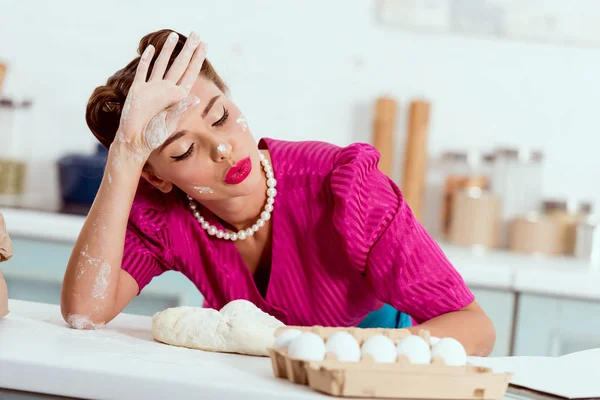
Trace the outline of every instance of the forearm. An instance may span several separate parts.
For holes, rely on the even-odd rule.
[[[419,330],[423,329],[429,331],[431,335],[439,338],[446,337],[452,337],[459,341],[465,348],[469,356],[488,356],[493,349],[495,341],[495,330],[491,321],[482,310],[468,310],[466,309],[441,315],[416,326],[410,327],[409,330],[414,334],[418,334]]]
[[[70,315],[82,315],[94,323],[104,323],[114,317],[116,300],[127,224],[143,164],[139,158],[132,157],[124,148],[114,145],[110,149],[104,176],[96,197],[77,240],[66,269],[61,296],[61,306],[64,318],[68,320]]]

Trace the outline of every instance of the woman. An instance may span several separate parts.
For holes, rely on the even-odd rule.
[[[85,116],[92,133],[110,150],[104,179],[72,253],[65,275],[61,303],[64,318],[74,326],[92,329],[113,319],[155,277],[168,270],[178,270],[190,279],[206,298],[206,306],[218,309],[234,299],[247,299],[286,324],[307,325],[396,327],[410,325],[398,315],[410,315],[417,324],[408,328],[415,332],[422,328],[439,337],[453,336],[462,342],[470,355],[489,355],[495,339],[494,328],[463,281],[441,251],[414,218],[396,185],[377,169],[379,155],[370,145],[356,144],[343,148],[320,142],[287,142],[269,139],[255,141],[240,110],[227,96],[226,86],[206,59],[206,49],[194,32],[189,38],[164,30],[147,35],[140,41],[139,56],[92,93]]]

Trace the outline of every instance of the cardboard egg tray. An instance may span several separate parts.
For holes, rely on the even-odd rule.
[[[447,366],[441,358],[434,357],[430,365],[412,365],[406,356],[398,356],[396,363],[376,363],[369,355],[363,356],[360,362],[338,362],[334,353],[327,353],[324,361],[308,361],[293,359],[287,356],[287,350],[269,349],[274,375],[279,378],[287,379],[293,383],[310,386],[314,390],[338,397],[399,398],[410,399],[501,399],[506,391],[512,374],[508,373],[497,374],[488,368],[470,365],[462,366]],[[395,342],[411,334],[407,329],[381,329],[302,327],[289,326],[280,328],[276,331],[276,335],[287,329],[297,329],[305,332],[310,331],[316,333],[325,340],[335,332],[342,330],[348,331],[361,345],[369,337],[380,334],[388,337]],[[418,334],[431,345],[428,331],[423,330]]]

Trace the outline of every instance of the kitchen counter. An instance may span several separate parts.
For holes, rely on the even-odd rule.
[[[515,254],[505,251],[476,251],[469,248],[464,248],[441,243],[441,247],[463,277],[470,286],[550,296],[596,301],[600,301],[600,267],[591,263],[571,257],[539,257]],[[80,216],[20,209],[0,208],[4,215],[10,236],[71,243],[75,242],[85,218]]]
[[[270,359],[266,357],[256,357],[201,351],[166,345],[152,340],[150,317],[122,313],[103,329],[88,331],[70,329],[63,320],[58,306],[10,299],[9,303],[10,313],[6,318],[0,319],[0,398],[5,394],[15,399],[43,399],[61,396],[91,399],[127,399],[142,398],[147,400],[171,398],[178,399],[198,398],[207,399],[332,399],[305,386],[296,385],[273,376]],[[489,366],[497,372],[514,372],[512,382],[522,387],[573,397],[595,397],[599,392],[594,380],[600,349],[557,358],[521,357],[469,357],[470,364]],[[514,397],[512,386],[504,398],[540,398],[521,392],[522,397]]]
[[[0,322],[0,388],[19,391],[40,393],[48,395],[94,398],[128,399],[141,398],[149,400],[171,398],[177,399],[196,398],[221,400],[235,398],[268,400],[273,399],[331,399],[304,386],[296,385],[273,377],[270,361],[267,357],[253,357],[200,351],[165,345],[154,341],[151,334],[151,317],[121,314],[103,329],[95,331],[83,331],[70,329],[61,318],[58,306],[14,300],[9,300],[11,313]]]

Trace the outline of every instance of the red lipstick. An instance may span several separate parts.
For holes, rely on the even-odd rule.
[[[247,157],[237,162],[237,163],[229,169],[224,180],[225,183],[234,185],[243,182],[248,176],[252,170],[252,163],[250,157]]]

